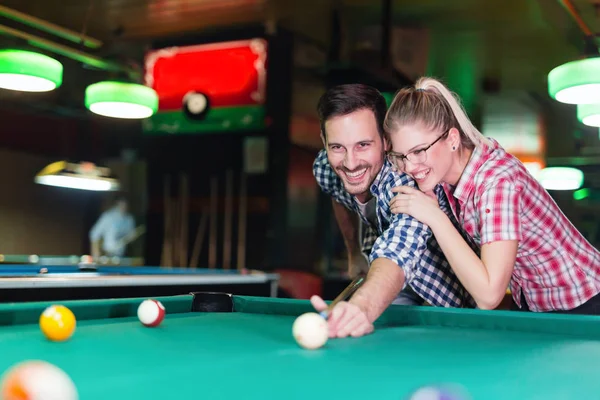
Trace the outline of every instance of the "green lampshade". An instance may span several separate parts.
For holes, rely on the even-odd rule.
[[[33,92],[44,92],[53,90],[62,84],[63,67],[60,62],[52,58],[38,53],[20,50],[8,49],[6,50],[0,50],[0,88],[22,91]]]
[[[158,95],[153,89],[143,85],[137,84],[112,81],[106,81],[93,84],[87,87],[85,97],[85,105],[91,111],[97,114],[109,117],[132,119],[140,119],[149,117],[155,113],[158,109]]]
[[[553,69],[548,75],[548,92],[551,97],[560,102],[570,104],[581,104],[600,103],[600,57],[596,57],[570,62],[562,65]]]
[[[584,179],[584,173],[578,169],[569,167],[548,167],[541,170],[538,175],[537,178],[544,188],[548,190],[577,190],[582,186]]]
[[[595,103],[593,104],[581,104],[577,106],[577,116],[579,121],[586,125],[594,127],[600,127],[600,103]]]

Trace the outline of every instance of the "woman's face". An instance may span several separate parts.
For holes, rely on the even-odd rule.
[[[433,190],[438,183],[442,182],[452,167],[453,159],[453,144],[457,148],[457,131],[454,127],[448,131],[435,131],[429,130],[420,125],[405,126],[390,134],[391,139],[392,151],[395,155],[396,165],[399,170],[405,172],[415,180],[420,190],[426,192]]]

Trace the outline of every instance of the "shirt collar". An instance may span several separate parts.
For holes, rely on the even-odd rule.
[[[383,177],[386,176],[393,167],[386,157],[385,156],[384,161],[382,167],[379,172],[376,176],[370,187],[370,190],[373,195],[376,196],[380,194],[380,187],[383,182]]]
[[[481,166],[489,157],[490,153],[498,147],[498,143],[494,139],[488,138],[489,144],[484,143],[474,148],[470,158],[455,188],[452,191],[452,185],[444,183],[445,188],[457,199],[463,202],[468,200],[475,188],[475,177]]]

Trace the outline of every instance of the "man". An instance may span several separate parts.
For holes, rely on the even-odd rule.
[[[123,196],[116,201],[114,206],[102,214],[90,231],[89,236],[91,244],[91,248],[92,258],[97,259],[101,254],[101,248],[100,243],[102,240],[102,249],[107,256],[112,257],[114,256],[121,257],[125,255],[126,245],[132,236],[136,235],[135,225],[133,217],[128,212],[128,202]]]
[[[394,171],[385,156],[387,145],[384,135],[383,123],[386,111],[385,99],[376,89],[360,84],[350,84],[335,87],[327,91],[319,101],[318,109],[321,125],[321,135],[325,148],[320,151],[313,165],[313,172],[321,189],[333,198],[335,214],[348,247],[351,273],[357,273],[356,263],[359,245],[355,227],[351,222],[354,213],[358,214],[366,228],[362,235],[361,242],[362,251],[368,254],[370,265],[365,283],[354,295],[350,301],[339,303],[329,316],[330,337],[360,336],[373,331],[373,323],[390,304],[396,300],[399,293],[404,292],[397,302],[418,304],[423,299],[434,306],[453,307],[474,307],[474,302],[453,273],[429,228],[410,216],[391,214],[389,204],[394,194],[391,189],[397,186],[416,186],[409,176]],[[316,295],[310,300],[318,312],[326,307],[325,302]],[[443,192],[438,192],[438,199],[441,208],[450,213]]]

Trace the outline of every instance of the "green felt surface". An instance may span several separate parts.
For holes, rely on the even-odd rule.
[[[4,326],[0,327],[0,372],[25,359],[44,359],[64,369],[77,384],[81,400],[168,399],[185,398],[208,399],[402,399],[415,387],[437,383],[455,383],[463,385],[475,399],[581,399],[596,398],[600,388],[596,367],[600,358],[600,341],[588,334],[598,323],[599,319],[574,317],[566,320],[577,334],[552,333],[552,329],[538,322],[554,320],[559,331],[564,316],[531,317],[521,313],[498,312],[495,327],[489,322],[494,313],[469,310],[435,310],[428,308],[395,307],[382,318],[375,333],[362,338],[330,340],[324,348],[313,352],[299,348],[292,338],[291,327],[297,312],[309,310],[307,302],[266,299],[236,298],[234,313],[189,313],[190,296],[162,300],[170,314],[159,328],[144,328],[132,314],[140,299],[78,302],[67,303],[79,317],[76,335],[67,343],[53,343],[46,340],[35,323],[28,323],[43,305],[17,305],[0,307],[0,316],[4,315]],[[9,322],[8,315],[33,316]],[[578,330],[578,326],[586,326],[590,329]]]

